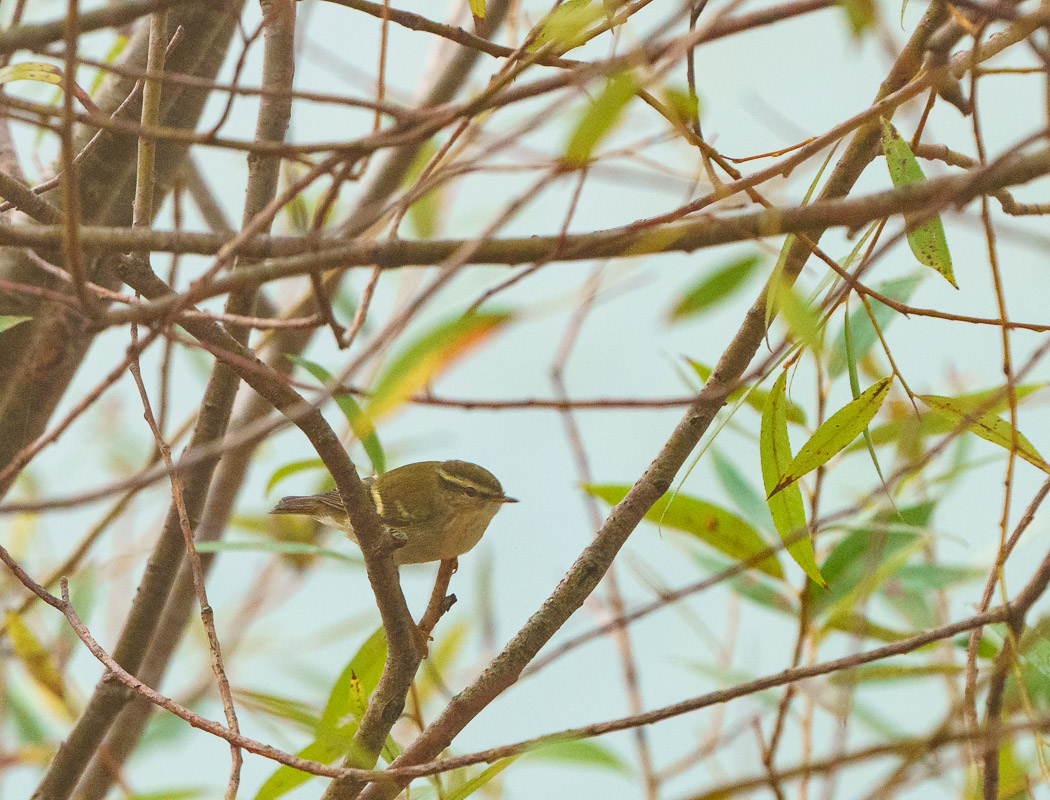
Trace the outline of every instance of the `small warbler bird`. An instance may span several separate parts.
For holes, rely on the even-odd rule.
[[[412,463],[364,480],[380,522],[402,545],[393,552],[395,564],[413,564],[454,558],[468,551],[478,543],[491,520],[502,505],[519,501],[505,495],[500,482],[486,469],[470,462],[451,460]],[[350,540],[357,541],[337,490],[316,495],[283,497],[270,514],[293,514],[309,516],[322,523],[345,531]]]

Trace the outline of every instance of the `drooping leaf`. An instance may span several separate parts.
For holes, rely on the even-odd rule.
[[[710,453],[715,474],[728,496],[748,521],[758,529],[768,530],[773,523],[763,492],[758,491],[751,483],[721,451],[712,446]]]
[[[789,252],[793,249],[796,238],[794,234],[789,234],[785,239],[781,247],[776,264],[767,285],[765,317],[765,324],[767,329],[778,309],[777,303],[779,293],[783,287],[792,282],[786,280],[784,273]],[[802,205],[807,205],[815,192],[823,173],[829,164],[838,146],[837,144],[831,148],[817,173],[807,189],[802,201]]]
[[[1008,421],[991,412],[979,412],[980,404],[953,398],[930,395],[923,395],[918,397],[936,413],[953,421],[956,426],[965,422],[966,429],[980,437],[1009,451],[1016,447],[1017,455],[1045,472],[1050,473],[1050,467],[1027,438],[1013,428]]]
[[[107,65],[115,62],[127,46],[128,38],[126,35],[118,33],[115,37],[112,44],[102,60]],[[96,73],[89,91],[93,95],[100,87],[109,71],[100,68]]]
[[[920,593],[929,593],[950,588],[956,585],[976,581],[985,577],[985,571],[979,568],[966,566],[935,564],[907,564],[897,571],[894,578],[904,590]]]
[[[874,25],[876,18],[876,7],[873,0],[838,0],[839,5],[843,8],[850,28],[851,33],[854,39],[860,39],[862,35]]]
[[[898,442],[902,436],[924,437],[947,434],[958,426],[959,422],[957,417],[930,411],[922,412],[917,420],[911,406],[907,404],[903,418],[884,423],[871,429],[872,442],[877,446]],[[1008,407],[1005,387],[998,387],[958,396],[954,399],[972,408],[988,405],[986,413],[998,414]],[[1038,390],[1046,388],[1046,383],[1020,385],[1015,387],[1015,399],[1019,402]],[[988,406],[994,395],[997,399]]]
[[[214,790],[210,787],[184,787],[141,793],[137,793],[126,795],[126,800],[192,800],[209,797]]]
[[[325,469],[324,462],[317,458],[294,461],[284,465],[275,470],[267,483],[265,494],[268,495],[276,485],[288,477],[303,471],[308,470]]]
[[[819,357],[823,349],[821,332],[822,324],[818,309],[798,295],[793,285],[780,280],[776,289],[776,307],[781,318],[793,338]]]
[[[733,593],[760,606],[795,617],[798,612],[798,603],[792,592],[786,589],[784,584],[761,572],[750,570],[731,577],[725,582]],[[696,552],[692,556],[706,575],[717,575],[735,564],[718,555]]]
[[[11,82],[24,80],[49,84],[64,88],[65,82],[63,70],[58,66],[45,62],[21,62],[0,68],[0,84],[6,84]],[[93,112],[99,112],[98,108],[93,102],[87,92],[74,82],[71,87],[71,92],[86,110]]]
[[[253,691],[245,689],[234,690],[234,698],[240,707],[244,707],[257,713],[261,713],[294,725],[298,728],[308,731],[314,731],[320,721],[319,717],[309,704],[270,693]]]
[[[638,90],[638,82],[631,71],[624,71],[612,77],[598,96],[585,111],[578,122],[566,146],[565,161],[572,166],[584,166],[590,161],[592,152],[614,127],[621,117],[628,103]]]
[[[547,761],[578,766],[602,768],[629,775],[631,770],[628,764],[609,748],[590,740],[580,739],[553,742],[543,745],[527,754],[528,761]]]
[[[2,315],[0,318],[0,333],[12,328],[21,323],[32,319],[32,317],[26,316],[18,316]]]
[[[357,722],[353,712],[358,706],[360,695],[369,696],[378,683],[386,653],[386,642],[383,629],[379,628],[364,642],[336,680],[316,728],[314,741],[298,753],[299,757],[330,763],[347,754],[353,743],[353,736],[357,728]],[[274,800],[314,777],[307,773],[282,765],[264,782],[254,800]],[[360,764],[370,766],[367,757],[361,753]]]
[[[801,448],[788,467],[780,476],[771,492],[771,496],[794,483],[800,478],[825,463],[851,443],[864,429],[875,415],[888,393],[893,377],[888,377],[871,386],[856,399],[847,404],[821,425]]]
[[[863,305],[851,313],[849,321],[853,342],[853,350],[855,359],[860,362],[878,340],[876,331],[866,310]],[[921,276],[911,276],[885,282],[873,288],[881,294],[902,303],[906,303],[915,289],[921,281]],[[828,363],[828,371],[832,377],[836,377],[846,370],[847,365],[846,360],[844,334],[844,330],[839,333],[831,350]],[[879,327],[883,330],[899,315],[895,310],[873,298],[868,298],[872,313]]]
[[[844,319],[843,330],[851,394],[856,401],[861,395],[857,363],[849,314]],[[887,487],[868,427],[866,425],[862,433],[869,454],[881,483],[887,490],[887,496],[892,504],[892,497]]]
[[[761,414],[766,407],[770,391],[756,387],[745,387],[733,391],[727,398],[727,404],[734,404],[742,396],[746,395],[744,402]],[[806,420],[805,411],[796,403],[785,398],[783,402],[787,421],[804,426]],[[706,382],[712,373],[712,369],[706,365],[687,357],[687,361],[700,378]]]
[[[909,245],[919,263],[936,270],[954,287],[958,288],[953,271],[952,263],[940,216],[925,219],[926,215],[922,212],[904,215]],[[909,145],[887,119],[882,118],[882,145],[892,183],[896,188],[923,181],[925,176]]]
[[[819,615],[837,603],[881,563],[888,561],[898,552],[914,544],[927,526],[935,506],[931,501],[910,507],[900,508],[897,514],[882,513],[870,524],[853,530],[834,546],[821,566],[821,571],[829,583],[829,592],[810,591],[809,601],[812,614]]]
[[[372,464],[374,470],[378,475],[386,471],[385,453],[376,433],[373,423],[375,418],[367,419],[355,399],[349,393],[337,393],[333,398],[345,417],[348,423],[361,443]],[[332,375],[322,366],[306,359],[289,354],[288,358],[305,369],[318,380],[324,384],[330,383],[333,379]]]
[[[444,369],[467,352],[484,342],[512,319],[510,313],[481,313],[455,318],[439,324],[418,338],[386,367],[374,387],[361,421],[372,425],[379,419],[394,410],[414,393],[429,383]]]
[[[427,192],[414,201],[405,215],[417,236],[422,239],[431,239],[437,234],[439,214],[443,206],[441,188],[437,187]],[[427,141],[420,148],[413,163],[406,174],[403,184],[412,185],[419,178],[425,168],[437,152],[437,148],[432,139]],[[471,0],[472,11],[477,19],[484,19],[484,0]],[[476,2],[481,8],[481,14],[473,11]]]
[[[676,322],[688,317],[696,316],[714,305],[725,300],[751,276],[761,260],[759,255],[753,254],[735,260],[717,269],[682,294],[668,313],[669,322]]]
[[[700,108],[699,99],[686,88],[679,88],[668,86],[663,89],[663,97],[666,104],[672,113],[677,123],[687,125],[699,117]]]
[[[736,515],[716,505],[679,493],[668,493],[658,500],[645,516],[650,522],[690,534],[719,551],[735,559],[747,560],[768,549],[768,545],[751,525]],[[631,487],[622,485],[584,485],[584,490],[612,506],[620,502]],[[757,564],[755,568],[775,577],[782,578],[784,573],[774,554]]]
[[[445,800],[464,800],[490,782],[500,773],[521,756],[511,756],[500,759],[473,778],[465,782],[455,790],[445,796]]]
[[[359,566],[363,565],[363,559],[333,550],[309,543],[289,541],[235,541],[219,540],[200,542],[196,547],[197,552],[265,552],[286,555],[308,555],[322,557],[344,562]]]
[[[36,684],[46,690],[58,703],[59,707],[65,707],[66,690],[63,678],[47,650],[25,623],[21,615],[14,611],[6,611],[5,616],[7,634],[13,646],[15,654],[22,663],[26,671]]]
[[[787,412],[786,383],[787,371],[781,373],[769,395],[763,413],[760,430],[760,457],[764,488],[767,495],[767,503],[777,531],[793,559],[814,582],[821,586],[827,585],[816,563],[811,540],[809,536],[801,490],[796,483],[777,493],[773,491],[779,477],[792,460],[786,422]]]
[[[933,677],[956,676],[964,670],[961,665],[949,663],[939,664],[919,664],[903,665],[881,664],[868,665],[838,672],[828,678],[831,685],[848,685],[897,681],[909,681]]]
[[[556,51],[562,54],[576,45],[581,34],[591,25],[604,16],[604,9],[593,0],[566,0],[551,13],[544,21],[541,29],[528,49],[534,51],[551,42],[556,43]]]

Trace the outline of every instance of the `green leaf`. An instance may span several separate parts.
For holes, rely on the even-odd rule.
[[[486,4],[485,0],[469,0],[469,7],[473,16],[479,19],[485,19]]]
[[[947,589],[958,584],[967,583],[982,579],[985,575],[985,571],[976,567],[933,564],[907,564],[897,571],[894,578],[904,590],[919,593],[928,593]]]
[[[873,385],[856,399],[846,405],[820,426],[803,446],[777,481],[770,493],[770,497],[798,481],[797,480],[825,463],[851,443],[864,429],[875,415],[888,393],[893,377],[888,377]]]
[[[727,404],[735,404],[740,397],[746,395],[744,402],[760,413],[766,408],[770,392],[756,386],[752,387],[744,386],[731,393],[727,398]],[[806,420],[805,413],[801,406],[789,400],[784,399],[786,420],[795,424],[804,425]],[[686,359],[693,369],[705,383],[713,372],[711,368],[686,356]]]
[[[863,305],[851,314],[849,318],[854,356],[858,361],[862,360],[878,340],[877,333],[866,310]],[[915,289],[921,281],[921,276],[911,276],[885,282],[874,287],[880,294],[902,303],[906,303]],[[831,351],[828,364],[828,371],[832,377],[836,377],[846,370],[845,333],[844,328],[838,335]],[[868,298],[872,313],[879,327],[883,330],[899,315],[895,310],[875,299]]]
[[[463,800],[483,787],[521,756],[511,756],[500,759],[473,778],[467,781],[455,790],[445,796],[445,800]]]
[[[918,397],[936,413],[952,421],[957,426],[965,421],[966,429],[980,437],[1009,451],[1014,449],[1014,437],[1016,437],[1016,449],[1017,455],[1045,472],[1050,472],[1050,467],[1027,438],[1013,428],[1010,423],[991,412],[978,413],[980,404],[958,398],[953,398],[930,395],[922,395]]]
[[[836,545],[821,566],[821,572],[828,581],[830,592],[811,591],[809,599],[812,613],[818,615],[835,604],[845,596],[880,564],[891,560],[895,553],[913,545],[919,539],[919,533],[925,529],[933,512],[934,503],[929,502],[899,509],[899,516],[888,512],[879,516],[869,525],[853,530]]]
[[[631,771],[627,763],[610,749],[590,740],[579,739],[553,742],[543,745],[527,754],[528,761],[541,760],[571,764],[575,766],[587,766],[607,769],[628,775]]]
[[[796,238],[794,234],[789,234],[784,240],[771,276],[767,284],[765,318],[765,326],[769,327],[777,310],[777,304],[778,296],[782,287],[789,282],[785,280],[784,272],[788,254],[792,249]],[[832,147],[803,197],[802,206],[807,205],[815,192],[823,173],[829,164],[838,146],[838,144]]]
[[[118,34],[102,60],[106,65],[114,63],[124,50],[128,42],[128,37],[123,34]],[[109,70],[102,69],[98,69],[89,90],[89,94],[94,95],[101,86]]]
[[[21,323],[32,319],[32,317],[26,316],[0,316],[0,333],[12,328]]]
[[[843,329],[851,395],[856,400],[861,396],[857,365],[857,361],[854,349],[852,331],[848,314],[844,319],[844,325]],[[884,488],[887,488],[887,496],[892,505],[892,497],[888,490],[868,427],[864,426],[863,435],[864,441],[878,476]]]
[[[590,161],[593,150],[599,143],[616,125],[639,86],[631,71],[624,71],[612,77],[603,90],[582,115],[567,144],[565,154],[565,161],[572,166],[584,166]]]
[[[276,485],[285,479],[290,476],[306,470],[321,469],[325,468],[324,462],[317,458],[294,461],[284,465],[275,470],[267,483],[264,495],[268,495]]]
[[[791,453],[786,424],[786,388],[787,372],[783,371],[776,381],[764,407],[760,431],[760,457],[764,488],[767,494],[767,503],[776,528],[790,555],[809,577],[820,586],[828,586],[817,565],[810,537],[804,533],[808,530],[801,490],[796,483],[779,492],[772,491],[786,466],[791,463]]]
[[[198,543],[195,548],[198,552],[264,552],[288,555],[311,555],[334,559],[359,566],[364,563],[362,558],[349,555],[313,544],[288,541],[232,541],[220,540],[202,542]]]
[[[818,308],[807,302],[796,292],[794,286],[781,282],[777,294],[777,303],[779,315],[793,338],[819,357],[823,349],[821,332],[822,324]]]
[[[557,43],[557,52],[563,53],[575,46],[583,31],[605,15],[604,9],[592,0],[566,0],[543,21],[541,30],[528,48],[530,52],[536,51],[549,42]]]
[[[299,701],[264,692],[259,692],[243,689],[235,690],[235,699],[240,706],[293,724],[298,727],[310,732],[315,731],[320,719],[309,704]]]
[[[343,756],[350,750],[357,725],[353,712],[357,710],[362,694],[366,699],[378,684],[386,654],[386,642],[383,630],[381,626],[364,642],[336,680],[316,728],[315,740],[296,755],[328,764]],[[265,780],[254,800],[274,800],[306,782],[314,776],[283,765]],[[359,763],[368,763],[363,753]]]
[[[768,545],[751,525],[739,517],[720,507],[696,498],[681,494],[668,493],[658,500],[644,517],[651,522],[690,534],[719,551],[735,559],[746,560],[768,549]],[[584,485],[584,490],[612,506],[620,502],[626,495],[631,487],[622,485]],[[783,578],[782,568],[775,556],[771,556],[753,567],[777,578]]]
[[[698,315],[712,306],[726,299],[750,277],[762,259],[759,255],[753,254],[735,260],[717,269],[683,294],[678,300],[668,314],[668,322],[676,322],[685,318]]]
[[[763,573],[752,570],[731,577],[726,582],[733,593],[760,606],[795,617],[798,612],[798,604],[794,595],[784,588],[784,583],[776,581]],[[718,556],[698,552],[693,554],[694,559],[707,575],[717,575],[734,565]]]
[[[343,413],[355,435],[360,440],[376,474],[386,472],[385,453],[377,435],[372,421],[366,418],[356,400],[348,393],[333,394],[334,400]],[[333,376],[323,367],[316,363],[290,354],[288,358],[305,369],[323,384],[333,383]]]
[[[716,476],[727,494],[746,519],[758,529],[768,530],[773,523],[763,492],[758,492],[729,459],[713,446],[710,451],[713,466]]]
[[[926,215],[921,212],[904,215],[909,245],[918,262],[937,271],[954,287],[958,288],[954,275],[943,226],[939,215],[925,220]],[[923,181],[925,177],[909,145],[887,119],[881,117],[882,131],[882,145],[892,183],[896,188]]]
[[[837,0],[845,12],[853,39],[859,39],[865,31],[873,27],[876,19],[876,8],[873,0]]]
[[[360,424],[373,425],[381,417],[393,411],[414,393],[429,383],[446,367],[471,349],[478,346],[513,318],[510,313],[478,313],[454,318],[439,324],[413,342],[391,363],[386,367],[375,385]]]
[[[872,442],[877,446],[898,442],[902,436],[923,437],[946,434],[952,432],[958,425],[958,418],[932,411],[922,412],[917,420],[909,405],[905,419],[894,420],[871,429]],[[986,413],[998,413],[1008,407],[1005,387],[997,387],[977,392],[960,395],[955,399],[974,408],[987,405],[994,395],[998,398],[987,407]],[[1047,387],[1046,383],[1020,385],[1015,387],[1015,398],[1018,402],[1034,392]]]
[[[416,235],[422,239],[430,239],[436,235],[438,228],[438,216],[442,206],[441,188],[434,188],[416,199],[408,208],[406,216]],[[438,151],[432,140],[427,140],[420,148],[402,183],[406,185],[413,185]],[[472,13],[479,19],[484,18],[484,0],[471,0]],[[481,8],[481,14],[473,11],[476,2]]]
[[[186,787],[142,793],[137,793],[126,795],[126,800],[193,800],[197,798],[209,797],[215,791],[210,787]]]
[[[699,118],[699,99],[686,88],[679,88],[668,86],[662,91],[665,103],[679,123],[686,125]]]
[[[63,707],[66,700],[66,690],[63,677],[47,649],[25,623],[21,615],[10,609],[5,614],[6,631],[13,647],[14,653],[21,662],[29,675],[37,685],[46,691]]]
[[[829,682],[833,685],[850,685],[866,683],[913,680],[931,677],[955,676],[963,672],[963,666],[944,662],[943,664],[900,665],[880,664],[863,666],[843,671],[829,676]]]

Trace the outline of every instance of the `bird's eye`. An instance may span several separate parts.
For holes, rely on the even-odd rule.
[[[477,496],[477,490],[473,487],[468,486],[463,488],[468,496],[473,497]]]

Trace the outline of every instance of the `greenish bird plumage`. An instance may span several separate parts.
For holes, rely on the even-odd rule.
[[[416,462],[364,480],[379,520],[401,545],[393,552],[396,564],[420,563],[454,558],[475,547],[501,505],[518,501],[506,496],[500,483],[488,470],[470,462],[452,460]],[[344,530],[353,541],[357,541],[338,492],[331,491],[316,495],[283,497],[269,513],[307,515],[329,526]]]

